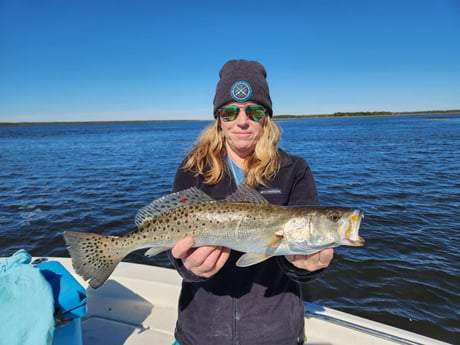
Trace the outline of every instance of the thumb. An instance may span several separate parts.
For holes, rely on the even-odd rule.
[[[194,238],[192,236],[188,236],[179,240],[174,246],[171,251],[172,254],[174,258],[179,259],[185,258],[185,257],[189,255],[190,249],[194,246],[195,242]]]

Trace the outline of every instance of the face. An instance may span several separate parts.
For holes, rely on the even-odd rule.
[[[239,113],[235,120],[226,122],[221,119],[219,119],[225,140],[227,151],[232,159],[246,159],[254,150],[256,144],[261,134],[265,118],[263,118],[258,122],[249,119],[245,112],[245,108],[249,105],[253,105],[257,103],[249,102],[240,103],[236,102],[231,102],[226,105],[237,105],[240,109]]]

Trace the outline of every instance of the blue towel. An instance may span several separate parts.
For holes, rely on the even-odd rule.
[[[0,261],[0,345],[51,345],[53,338],[55,321],[54,320],[54,301],[51,287],[39,270],[30,265],[31,257],[26,251],[21,249],[10,257]]]

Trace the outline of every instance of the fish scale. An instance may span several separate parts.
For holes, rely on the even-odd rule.
[[[276,255],[310,254],[325,248],[342,245],[361,246],[364,242],[358,232],[363,213],[352,208],[334,207],[285,207],[268,204],[261,194],[246,185],[240,185],[236,192],[224,200],[216,201],[199,189],[192,188],[162,197],[140,209],[135,218],[137,230],[120,236],[113,236],[71,231],[63,232],[75,271],[96,288],[100,286],[106,281],[117,265],[127,254],[138,249],[149,248],[145,254],[151,256],[172,248],[179,239],[188,236],[194,236],[196,246],[210,245],[227,247],[244,253],[237,262],[237,266],[244,267],[257,264]]]

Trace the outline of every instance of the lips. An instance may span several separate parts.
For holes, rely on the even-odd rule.
[[[250,132],[234,132],[235,135],[244,136],[249,136],[253,134]]]

